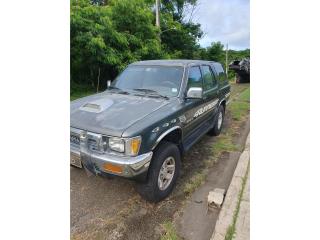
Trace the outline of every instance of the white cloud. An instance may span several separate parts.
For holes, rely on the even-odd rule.
[[[230,49],[244,49],[250,47],[250,6],[249,0],[199,0],[199,4],[194,15],[193,21],[200,23],[205,35],[200,41],[200,45],[204,47],[209,46],[213,42],[220,41],[224,45],[228,43]]]

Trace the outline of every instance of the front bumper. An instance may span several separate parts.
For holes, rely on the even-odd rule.
[[[81,142],[79,146],[75,146],[71,144],[70,148],[71,154],[78,155],[80,159],[83,166],[91,172],[96,175],[101,175],[110,174],[117,175],[123,177],[129,178],[133,178],[139,175],[146,173],[149,167],[152,157],[153,151],[133,157],[124,156],[120,156],[115,154],[107,153],[98,153],[90,150],[85,142]],[[116,167],[122,170],[117,172],[107,170],[105,165],[111,165]]]

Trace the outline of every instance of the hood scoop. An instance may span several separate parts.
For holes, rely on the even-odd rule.
[[[109,99],[101,99],[94,101],[87,103],[86,103],[79,108],[80,110],[88,112],[99,113],[105,110],[111,106],[112,104],[113,106],[113,100]]]

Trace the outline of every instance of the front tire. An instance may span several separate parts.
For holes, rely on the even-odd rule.
[[[172,191],[175,185],[180,172],[181,164],[181,159],[180,152],[178,148],[175,144],[168,142],[161,142],[155,151],[150,165],[147,180],[145,183],[140,183],[137,187],[139,194],[145,199],[150,202],[158,202],[162,200],[168,196]]]

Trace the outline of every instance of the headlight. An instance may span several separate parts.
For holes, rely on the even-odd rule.
[[[136,156],[138,153],[140,148],[141,142],[141,138],[140,136],[138,137],[130,138],[126,138],[110,137],[109,140],[109,148],[114,151],[122,153],[125,153],[125,155],[132,156]]]
[[[119,152],[124,152],[125,148],[125,144],[123,139],[119,138],[116,138],[112,137],[110,138],[109,139],[109,146],[111,150]]]

